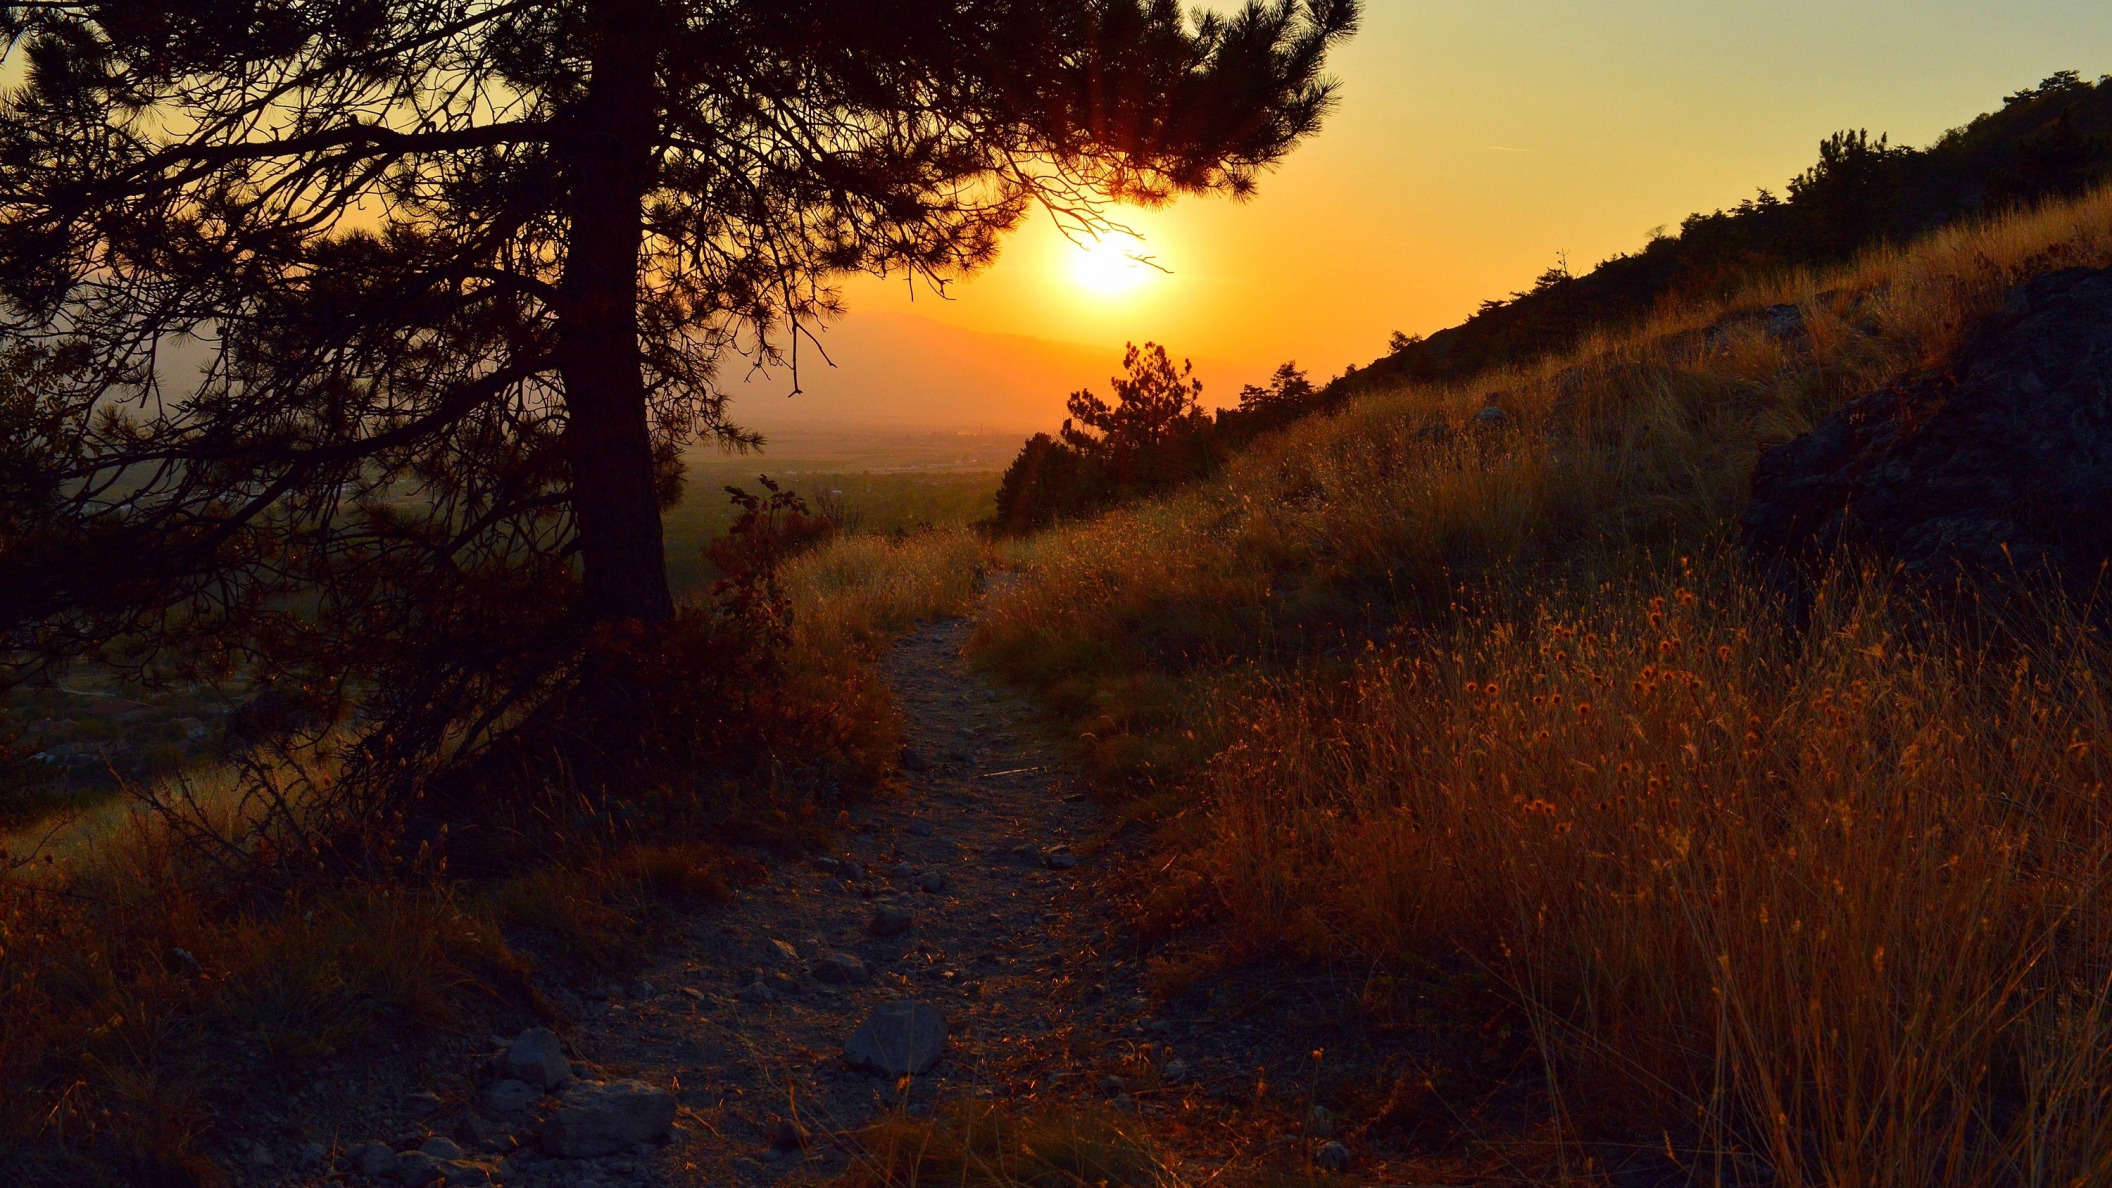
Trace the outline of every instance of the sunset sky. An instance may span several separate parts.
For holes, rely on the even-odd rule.
[[[1049,425],[1070,387],[1104,384],[1126,340],[1154,339],[1195,360],[1215,403],[1289,358],[1322,375],[1382,354],[1389,331],[1428,332],[1460,321],[1480,300],[1526,286],[1563,253],[1576,270],[1641,244],[1651,229],[1782,184],[1814,158],[1817,141],[1841,127],[1864,127],[1917,147],[2061,68],[2093,77],[2112,70],[2112,4],[2097,0],[1626,0],[1367,0],[1363,31],[1336,57],[1342,105],[1323,131],[1265,180],[1256,200],[1186,199],[1168,210],[1124,212],[1169,276],[1125,267],[1119,250],[1092,257],[1063,240],[1044,215],[1017,233],[995,266],[941,298],[892,280],[855,279],[845,287],[852,314],[823,337],[838,367],[803,369],[800,397],[782,374],[750,382],[735,403],[735,416],[764,429],[831,423],[1009,430]]]

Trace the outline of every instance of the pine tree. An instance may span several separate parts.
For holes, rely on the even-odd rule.
[[[553,607],[540,623],[658,622],[672,613],[658,516],[680,490],[679,450],[702,434],[752,443],[726,416],[719,369],[792,361],[801,338],[840,309],[834,279],[852,271],[906,273],[940,283],[990,262],[1003,234],[1040,207],[1083,234],[1110,227],[1113,204],[1252,190],[1260,173],[1316,128],[1334,99],[1324,57],[1355,25],[1357,0],[1258,0],[1234,16],[1184,16],[1173,0],[44,0],[0,6],[0,34],[22,79],[0,108],[0,618],[13,654],[58,657],[128,639],[145,655],[288,647],[344,670],[467,632],[500,649],[521,626],[494,605]]]

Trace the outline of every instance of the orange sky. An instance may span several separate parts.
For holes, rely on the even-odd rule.
[[[800,397],[780,375],[745,385],[734,416],[763,429],[842,423],[1006,430],[1051,425],[1069,388],[1104,385],[1127,339],[1154,339],[1196,359],[1211,402],[1235,400],[1237,388],[1292,357],[1320,376],[1375,358],[1392,329],[1426,333],[1461,320],[1481,299],[1526,286],[1562,252],[1577,270],[1641,243],[1650,229],[1781,184],[1813,159],[1817,141],[1838,128],[1863,127],[1918,146],[2056,70],[2112,71],[2112,5],[2100,0],[1600,0],[1367,0],[1364,28],[1337,59],[1343,104],[1325,129],[1266,180],[1251,203],[1189,198],[1168,210],[1124,212],[1171,276],[1146,273],[1132,286],[1089,266],[1042,216],[1014,236],[997,265],[940,299],[895,280],[854,279],[845,287],[851,314],[823,338],[838,367],[804,369]]]

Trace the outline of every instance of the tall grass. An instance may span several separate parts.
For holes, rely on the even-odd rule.
[[[1223,705],[1230,744],[1196,782],[1207,809],[1184,841],[1191,886],[1240,937],[1307,956],[1353,950],[1382,961],[1453,945],[1500,974],[1532,1010],[1564,1101],[1594,1132],[1686,1133],[1705,1171],[1736,1147],[1788,1184],[2081,1183],[2112,1164],[2112,1113],[2100,1091],[2112,1052],[2110,939],[2112,712],[2102,640],[2073,624],[2032,645],[1974,643],[1905,613],[1913,604],[1876,584],[1831,590],[1806,624],[1786,624],[1757,592],[1720,580],[1710,590],[1613,588],[1551,601],[1525,624],[1465,619],[1439,639],[1375,649],[1335,677],[1282,677]]]
[[[243,795],[232,779],[201,781],[184,829],[135,800],[14,833],[0,853],[0,1183],[218,1183],[223,1178],[200,1152],[216,1099],[234,1093],[242,1076],[283,1076],[382,1033],[454,1027],[489,1009],[540,1010],[530,962],[507,937],[534,932],[568,977],[605,975],[641,958],[663,907],[719,901],[754,865],[705,837],[679,835],[690,815],[672,801],[724,791],[710,773],[668,772],[667,788],[636,788],[635,806],[666,809],[667,829],[614,828],[536,837],[532,869],[501,869],[463,880],[429,857],[363,878],[226,881],[213,845],[246,845]],[[772,707],[876,773],[893,769],[899,737],[884,687],[869,669],[880,645],[919,618],[964,610],[978,582],[983,547],[964,533],[923,533],[898,538],[848,537],[792,561],[781,577],[794,614]],[[745,723],[744,744],[767,752],[771,721]],[[546,827],[565,818],[545,811],[534,820]],[[559,805],[566,790],[554,787],[543,800]]]
[[[1756,457],[1848,398],[1943,360],[2014,284],[2057,266],[2112,264],[2112,192],[1951,230],[1828,273],[1777,278],[1726,304],[1663,311],[1647,326],[1451,389],[1401,388],[1301,425],[1235,460],[1221,481],[1016,545],[1007,560],[1027,576],[982,616],[978,654],[1067,714],[1103,775],[1178,803],[1152,917],[1213,920],[1244,951],[1394,961],[1458,951],[1497,974],[1534,1021],[1566,1132],[1671,1147],[1686,1172],[1708,1182],[1850,1185],[2097,1182],[2112,1172],[2112,1118],[2101,1091],[2112,1046],[2106,775],[2112,655],[2074,607],[2038,605],[2028,633],[1947,615],[1877,578],[1838,581],[1795,614],[1720,559]],[[1794,302],[1805,332],[1779,339],[1737,313]],[[1495,428],[1471,419],[1490,403],[1507,414]]]

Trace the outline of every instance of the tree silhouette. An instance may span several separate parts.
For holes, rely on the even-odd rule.
[[[0,6],[0,33],[26,81],[0,101],[0,333],[8,375],[0,406],[0,621],[14,652],[59,657],[125,637],[156,651],[292,645],[311,662],[355,669],[388,652],[479,629],[500,650],[522,629],[496,603],[549,609],[541,623],[656,622],[671,614],[658,514],[680,492],[679,449],[701,434],[752,444],[725,416],[721,365],[793,362],[802,333],[840,308],[831,278],[850,271],[901,272],[939,284],[992,260],[1000,237],[1038,204],[1080,234],[1111,228],[1110,205],[1206,191],[1244,195],[1331,107],[1325,53],[1355,25],[1357,0],[1271,0],[1227,16],[1185,17],[1171,0],[44,0]]]
[[[1219,458],[1213,419],[1200,408],[1201,384],[1186,361],[1177,369],[1163,347],[1152,342],[1140,347],[1126,344],[1123,376],[1111,378],[1113,404],[1084,389],[1068,396],[1069,413],[1057,436],[1034,434],[1002,477],[996,499],[995,527],[1004,532],[1025,533],[1170,486],[1205,477],[1215,471]]]
[[[1081,453],[1119,467],[1124,461],[1155,451],[1208,423],[1200,407],[1201,381],[1192,377],[1192,363],[1185,362],[1177,369],[1162,346],[1147,342],[1141,349],[1132,343],[1126,346],[1123,366],[1128,375],[1109,380],[1116,401],[1111,405],[1086,388],[1070,394],[1066,405],[1071,415],[1061,428],[1062,440]]]

